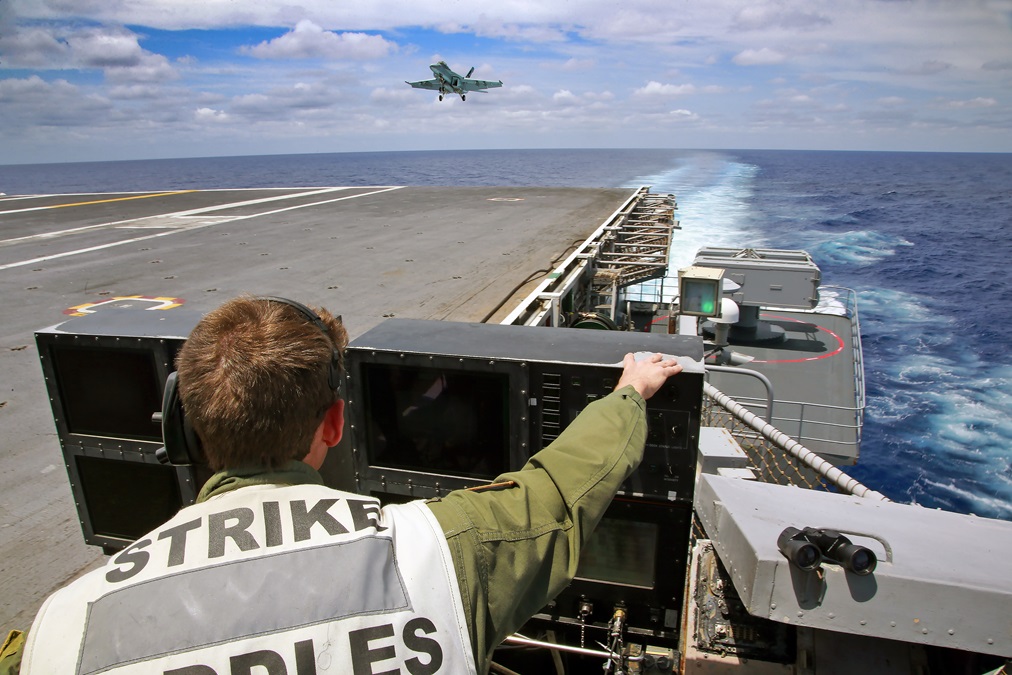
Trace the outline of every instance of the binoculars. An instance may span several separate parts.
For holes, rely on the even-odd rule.
[[[873,551],[865,547],[854,544],[845,536],[834,530],[807,527],[802,530],[792,527],[786,527],[778,538],[778,547],[781,552],[792,564],[805,571],[815,571],[824,561],[840,565],[854,574],[864,576],[872,573],[876,567],[877,557]]]

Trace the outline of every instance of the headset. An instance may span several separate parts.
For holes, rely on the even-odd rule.
[[[167,376],[163,394],[161,420],[164,446],[155,453],[160,463],[176,465],[207,464],[200,439],[185,415],[178,389],[178,373],[174,371]],[[340,393],[341,383],[341,353],[333,342],[329,332],[321,317],[306,305],[290,299],[274,296],[264,296],[253,299],[283,304],[293,308],[308,321],[317,327],[327,338],[331,345],[331,355],[328,367],[328,385],[335,394]]]

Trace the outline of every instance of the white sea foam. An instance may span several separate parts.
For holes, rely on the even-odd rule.
[[[902,248],[914,245],[905,239],[868,230],[853,230],[841,233],[818,231],[803,236],[811,241],[805,246],[817,257],[837,263],[864,266],[875,264],[897,253]]]
[[[690,265],[701,247],[760,247],[764,245],[761,235],[755,228],[748,199],[752,195],[758,167],[734,161],[722,154],[702,152],[679,156],[677,165],[664,172],[636,178],[628,186],[651,185],[654,193],[673,193],[677,196],[678,209],[674,217],[681,222],[681,230],[674,233],[669,260],[669,275],[663,283],[664,300],[670,300],[677,287],[677,270]],[[660,281],[644,286],[654,290],[661,288]]]
[[[1012,367],[986,362],[964,348],[955,321],[932,312],[923,297],[892,290],[878,289],[862,294],[861,309],[867,336],[877,341],[876,354],[867,355],[878,374],[877,387],[868,404],[868,417],[881,423],[918,449],[925,461],[922,477],[907,491],[913,501],[928,491],[936,502],[948,508],[956,504],[969,504],[976,513],[1008,518],[1012,501],[1012,484],[1008,450],[1012,443],[1012,422],[1006,414],[1012,404]],[[878,451],[873,447],[865,447],[865,454]]]
[[[1009,500],[1012,495],[1012,482],[1003,476],[992,476],[992,480],[1004,481],[1004,494],[999,490],[992,494],[982,491],[983,485],[979,484],[975,485],[970,489],[951,481],[934,481],[927,477],[923,479],[924,484],[932,488],[931,492],[935,495],[942,495],[949,494],[964,502],[968,502],[976,506],[972,512],[1005,519],[1012,519],[1012,505]],[[943,496],[940,500],[945,501]]]

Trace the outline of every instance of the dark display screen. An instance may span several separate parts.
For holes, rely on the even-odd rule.
[[[161,410],[162,393],[153,353],[149,351],[55,346],[50,350],[59,382],[59,391],[68,431],[77,434],[161,442],[161,427],[152,421],[152,414]]]
[[[166,465],[131,462],[84,456],[76,456],[76,465],[92,528],[96,535],[134,540],[162,524],[177,513],[182,504],[175,469]]]
[[[653,589],[655,585],[655,569],[659,527],[657,523],[636,521],[614,518],[603,518],[582,553],[576,576],[580,579]]]
[[[490,480],[509,470],[508,375],[504,373],[487,373],[423,367],[377,364],[362,364],[366,410],[366,448],[369,464],[398,469],[485,479]]]

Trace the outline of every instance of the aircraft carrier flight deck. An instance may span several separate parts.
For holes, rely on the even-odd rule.
[[[0,591],[0,635],[14,628],[27,629],[43,599],[58,587],[105,560],[99,548],[85,545],[69,488],[33,335],[34,331],[107,306],[154,308],[177,304],[204,312],[241,293],[283,295],[341,313],[352,339],[390,317],[468,321],[497,321],[513,299],[523,297],[566,255],[622,206],[634,189],[496,188],[445,188],[378,186],[19,196],[0,196],[0,286],[5,300],[0,342],[0,418],[3,430],[4,460],[0,475]]]

